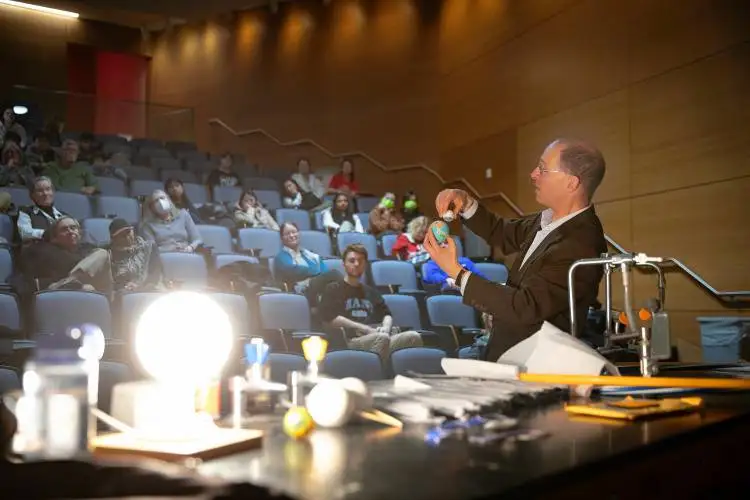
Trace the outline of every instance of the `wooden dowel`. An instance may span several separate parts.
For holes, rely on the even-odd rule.
[[[596,376],[553,374],[537,374],[523,373],[518,376],[520,381],[556,385],[576,385],[652,387],[663,388],[725,389],[742,390],[750,390],[750,379],[708,378],[655,377],[621,376]]]
[[[367,420],[373,421],[379,423],[392,427],[399,428],[403,428],[403,422],[400,420],[388,414],[378,410],[371,410],[367,411],[363,411],[359,412],[359,416]]]

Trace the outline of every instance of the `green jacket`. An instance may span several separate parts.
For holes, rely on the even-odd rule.
[[[75,163],[68,168],[63,168],[58,161],[46,164],[43,174],[50,177],[56,189],[72,192],[79,192],[81,188],[93,186],[98,187],[97,181],[87,164],[80,162]]]

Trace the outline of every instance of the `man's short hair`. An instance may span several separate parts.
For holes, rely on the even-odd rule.
[[[601,183],[604,177],[606,169],[606,164],[602,153],[596,148],[584,142],[565,139],[561,139],[557,141],[563,145],[560,155],[560,161],[563,168],[572,175],[577,176],[582,185],[589,202],[592,199],[596,190]]]
[[[49,182],[54,192],[55,187],[50,177],[46,176],[37,176],[30,185],[29,188],[29,194],[33,194],[38,184],[42,182]]]
[[[64,149],[70,148],[71,147],[75,147],[76,150],[80,150],[79,145],[77,141],[73,139],[65,139],[62,143],[61,147]]]
[[[342,260],[346,260],[349,253],[353,252],[358,254],[366,260],[368,259],[368,252],[365,246],[359,243],[355,243],[353,244],[349,244],[344,250],[342,254]]]

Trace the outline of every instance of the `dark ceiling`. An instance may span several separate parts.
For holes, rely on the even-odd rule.
[[[32,3],[77,12],[85,19],[91,19],[151,30],[163,29],[169,21],[176,22],[195,21],[204,19],[220,14],[263,7],[274,8],[277,3],[285,0],[25,0]]]

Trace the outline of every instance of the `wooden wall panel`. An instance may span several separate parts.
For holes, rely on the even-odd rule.
[[[744,43],[690,65],[634,85],[631,90],[632,142],[632,187],[634,195],[673,189],[746,175],[750,175],[750,142],[748,138],[750,129],[750,43]]]
[[[425,161],[445,179],[465,177],[484,194],[502,190],[527,211],[538,210],[527,176],[547,143],[559,136],[572,136],[591,141],[604,152],[609,170],[595,200],[606,231],[628,249],[679,256],[719,288],[750,288],[744,265],[750,236],[743,226],[740,196],[747,191],[750,61],[750,4],[741,0],[553,0],[397,1],[389,2],[334,0],[327,9],[319,1],[285,5],[277,16],[262,12],[241,15],[227,37],[207,38],[207,28],[195,26],[161,38],[154,47],[153,99],[197,104],[199,121],[217,116],[236,128],[263,127],[283,141],[312,138],[336,154],[362,149],[389,168]],[[726,313],[685,277],[669,274],[668,306],[674,312],[675,336],[690,345],[699,343],[696,315]],[[311,157],[316,165],[338,162],[309,146],[280,147],[258,136],[235,143],[201,121],[200,144],[213,148],[236,145],[265,166],[292,166],[301,153]],[[424,207],[441,187],[434,175],[416,170],[387,172],[357,157],[357,174],[375,191],[419,188]],[[641,302],[653,294],[653,276],[637,276],[635,298]],[[485,201],[489,207],[508,216],[513,212],[497,197]],[[483,177],[487,166],[495,171],[491,181]]]

